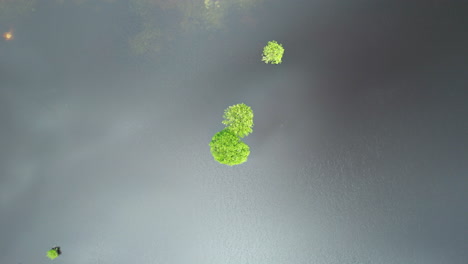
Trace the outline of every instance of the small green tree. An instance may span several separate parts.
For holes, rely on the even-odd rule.
[[[262,61],[263,61],[268,64],[268,63],[275,64],[280,64],[282,61],[282,57],[284,53],[284,49],[281,44],[280,44],[273,40],[274,41],[269,41],[267,45],[264,47],[263,52]]]
[[[242,104],[237,104],[229,107],[225,110],[223,115],[224,121],[221,122],[226,126],[226,128],[239,137],[242,138],[246,136],[252,132],[252,128],[254,124],[253,121],[253,112],[251,108],[245,104],[241,103]]]
[[[54,259],[58,257],[59,256],[59,252],[54,248],[50,250],[47,253],[47,257],[53,260]]]
[[[222,164],[231,166],[240,164],[246,162],[250,153],[250,149],[248,145],[241,141],[239,137],[238,137],[229,130],[224,129],[214,135],[209,145],[212,154],[215,160]]]

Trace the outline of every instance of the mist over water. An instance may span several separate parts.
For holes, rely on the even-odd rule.
[[[212,31],[195,26],[182,31],[180,14],[170,8],[150,16],[151,25],[160,28],[161,35],[141,54],[131,53],[131,41],[146,24],[129,6],[131,1],[68,3],[40,2],[30,15],[11,20],[0,17],[2,30],[14,29],[15,39],[0,42],[0,263],[36,263],[47,260],[44,254],[53,246],[60,245],[63,254],[54,261],[73,264],[94,263],[366,263],[467,264],[468,229],[467,100],[467,45],[465,9],[455,3],[390,1],[377,3],[325,1],[265,1],[248,9],[232,8],[225,12],[224,28]],[[252,151],[246,164],[231,167],[219,164],[210,155],[208,143],[221,127],[223,109],[238,102],[251,106],[255,116],[253,133],[244,139]],[[270,39],[282,43],[285,49],[282,65],[268,65],[260,61],[262,48]],[[184,4],[196,6],[196,1],[179,1]]]

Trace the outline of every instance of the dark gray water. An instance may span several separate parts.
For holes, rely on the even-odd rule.
[[[236,4],[250,1],[219,0],[224,9],[202,19],[203,1],[136,1],[39,1],[33,10],[10,16],[0,4],[1,31],[13,30],[14,40],[0,42],[0,264],[47,263],[46,251],[59,244],[63,254],[54,262],[71,264],[140,263],[229,263],[408,264],[468,264],[468,105],[466,9],[448,1],[380,1],[259,1],[255,7],[236,8]],[[254,131],[245,141],[252,148],[248,162],[231,168],[214,162],[207,146],[213,134],[222,129],[222,113],[227,106],[242,102],[252,107],[255,115]],[[261,62],[261,50],[268,40],[278,40],[286,49],[282,65],[267,65]]]

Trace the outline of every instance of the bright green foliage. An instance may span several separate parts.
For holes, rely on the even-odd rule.
[[[238,137],[228,130],[224,129],[214,135],[209,145],[213,156],[215,160],[222,164],[231,166],[240,164],[246,162],[248,157],[250,153],[250,149],[248,145],[241,141]]]
[[[229,130],[237,136],[241,138],[245,137],[252,132],[252,128],[254,124],[253,121],[253,113],[252,109],[248,106],[242,103],[243,104],[238,104],[231,106],[225,110],[223,117],[225,120],[221,122],[227,127],[225,128]]]
[[[57,251],[58,250],[52,249],[47,252],[47,257],[51,259],[54,259],[58,257],[59,255]]]
[[[242,142],[241,138],[246,136],[252,132],[253,122],[253,113],[250,107],[242,103],[243,104],[238,104],[228,107],[225,111],[223,117],[225,119],[222,123],[226,125],[226,128],[215,134],[212,139],[209,145],[214,159],[220,163],[231,166],[240,164],[246,162],[251,150],[248,145]]]
[[[280,44],[273,40],[268,42],[267,46],[265,46],[263,52],[262,61],[263,61],[268,64],[268,63],[275,64],[280,64],[282,61],[282,57],[284,53],[284,49],[281,44]]]

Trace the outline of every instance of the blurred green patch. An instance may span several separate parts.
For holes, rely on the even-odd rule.
[[[161,50],[162,44],[162,34],[159,28],[155,27],[146,26],[143,30],[130,38],[129,42],[129,46],[133,54],[138,55],[153,56],[157,54]]]
[[[165,47],[169,47],[172,41],[177,39],[184,34],[188,34],[208,32],[218,32],[226,29],[226,20],[227,14],[235,9],[246,12],[259,4],[264,2],[264,0],[124,0],[127,4],[128,12],[139,20],[136,24],[137,29],[129,34],[127,43],[129,55],[136,56],[153,57],[162,51]],[[28,10],[32,10],[33,4],[38,0],[0,0],[0,13],[6,8],[7,4],[15,7],[7,7],[10,9],[17,9],[16,13]],[[100,2],[115,3],[120,2],[116,0],[55,0],[56,3],[68,3],[93,5]],[[101,11],[106,12],[103,8]]]

